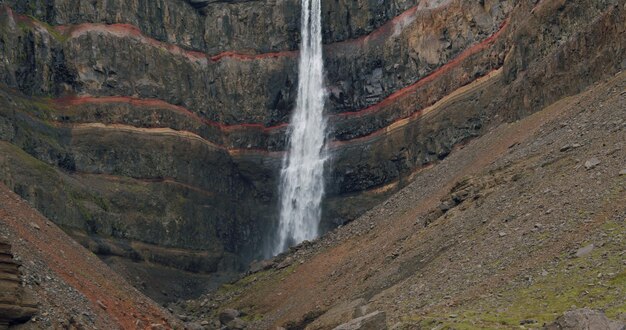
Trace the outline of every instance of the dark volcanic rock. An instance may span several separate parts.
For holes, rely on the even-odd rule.
[[[232,321],[236,319],[240,316],[240,312],[236,310],[232,309],[224,309],[226,310],[222,310],[219,314],[219,319],[221,323],[225,325]]]
[[[19,268],[19,264],[13,260],[13,256],[11,252],[11,246],[0,241],[0,329],[4,329],[8,326],[26,322],[37,312],[37,305],[33,298],[21,284]]]

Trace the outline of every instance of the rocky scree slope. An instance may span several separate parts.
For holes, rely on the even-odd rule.
[[[135,1],[3,1],[0,14],[0,94],[0,125],[2,181],[78,240],[160,301],[205,290],[223,275],[243,269],[249,260],[258,257],[276,222],[276,180],[285,143],[286,123],[295,101],[298,12],[298,1],[257,2],[195,2],[195,7],[183,0]],[[324,2],[324,35],[333,164],[328,176],[328,193],[322,225],[324,231],[349,221],[412,181],[417,171],[443,160],[455,147],[482,134],[493,125],[525,116],[562,97],[576,92],[624,66],[624,2],[615,0],[537,1],[418,1],[386,2],[346,1]]]

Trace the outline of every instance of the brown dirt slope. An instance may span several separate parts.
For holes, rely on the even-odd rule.
[[[38,314],[26,324],[19,326],[26,329],[58,329],[67,328],[90,329],[121,329],[182,328],[177,320],[126,282],[93,254],[85,249],[0,182],[0,240],[8,241],[12,246],[13,254],[22,262],[23,283],[35,296],[40,305]]]
[[[291,328],[328,329],[352,318],[362,310],[387,312],[387,324],[402,329],[436,328],[519,328],[521,324],[534,329],[575,307],[603,309],[612,318],[624,317],[626,308],[626,72],[621,72],[577,95],[565,98],[519,121],[494,128],[482,137],[468,143],[437,165],[417,173],[413,183],[357,220],[331,232],[315,242],[306,243],[275,259],[268,269],[251,274],[235,284],[224,287],[216,294],[176,306],[199,319],[211,319],[220,308],[231,307],[242,310],[253,328],[272,328],[276,326]],[[592,244],[593,248],[588,255],[576,258],[576,251]]]

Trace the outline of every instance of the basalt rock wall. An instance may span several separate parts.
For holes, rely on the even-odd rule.
[[[0,72],[1,92],[0,125],[2,180],[93,251],[104,256],[119,256],[136,266],[145,263],[197,273],[239,270],[268,244],[277,218],[277,176],[286,143],[287,124],[296,99],[299,14],[298,1],[196,1],[170,0],[148,1],[4,1],[0,8]],[[329,140],[333,158],[328,171],[328,191],[322,227],[326,230],[350,220],[410,181],[413,173],[438,161],[496,123],[520,118],[568,94],[572,94],[624,67],[624,0],[532,1],[528,0],[446,1],[323,1],[323,11]]]

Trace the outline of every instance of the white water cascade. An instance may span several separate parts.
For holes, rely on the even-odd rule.
[[[321,214],[321,203],[324,192],[324,167],[327,157],[325,144],[326,132],[326,119],[323,112],[325,96],[323,81],[323,68],[321,22],[321,0],[302,0],[301,33],[302,42],[300,52],[297,103],[290,122],[288,152],[283,160],[280,181],[280,213],[278,237],[273,253],[274,255],[282,252],[292,245],[316,238]]]

